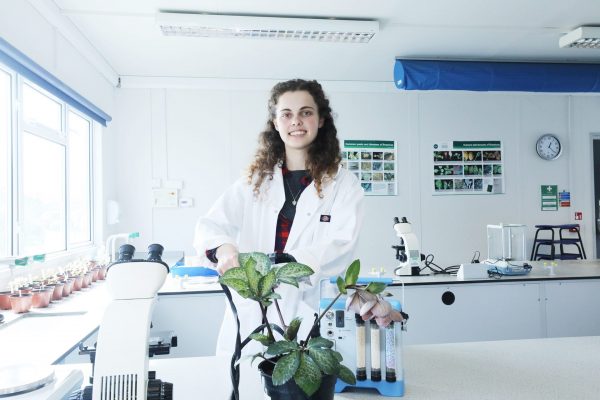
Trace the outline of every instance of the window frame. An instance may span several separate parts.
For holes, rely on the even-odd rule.
[[[9,138],[10,148],[8,165],[9,169],[9,199],[8,240],[7,249],[10,254],[0,256],[0,260],[29,256],[33,255],[23,253],[22,246],[22,223],[24,215],[23,170],[23,136],[25,132],[50,141],[64,147],[65,166],[64,173],[65,184],[64,193],[64,202],[65,214],[64,219],[65,231],[63,239],[64,249],[45,253],[51,257],[65,255],[88,249],[94,246],[96,233],[95,229],[96,225],[94,208],[96,187],[94,151],[96,126],[93,119],[52,94],[4,64],[0,63],[0,70],[10,75],[10,123]],[[88,122],[88,172],[87,176],[89,201],[88,206],[89,231],[88,240],[75,242],[70,240],[70,225],[72,212],[70,208],[70,188],[69,173],[70,169],[69,122],[69,113],[72,113]],[[60,114],[61,130],[57,131],[40,124],[33,124],[25,121],[23,109],[23,90],[25,84],[59,104],[61,108]]]

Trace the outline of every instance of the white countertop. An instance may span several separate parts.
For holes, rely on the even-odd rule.
[[[600,337],[540,339],[409,346],[404,348],[405,382],[405,399],[449,400],[494,399],[531,400],[598,399],[600,388],[598,373],[600,369]],[[174,397],[179,400],[193,399],[201,392],[206,399],[227,400],[231,389],[228,371],[228,359],[221,357],[203,357],[155,360],[150,360],[150,368],[157,371],[157,378],[174,383]],[[256,369],[243,362],[242,369],[241,400],[264,400],[262,386]],[[340,393],[335,395],[335,400],[387,399],[370,390],[366,391]],[[90,366],[63,365],[58,367],[64,374],[64,369],[79,368],[86,369]]]
[[[392,286],[399,286],[403,284],[408,286],[446,284],[481,283],[493,283],[507,281],[561,280],[570,279],[600,279],[600,260],[557,260],[553,262],[531,261],[532,270],[528,275],[504,276],[500,279],[491,278],[462,280],[453,275],[443,274],[416,276],[397,276],[385,275],[376,277],[392,278],[393,282]],[[222,293],[222,287],[217,283],[205,283],[199,279],[193,278],[187,280],[169,275],[159,291],[159,295],[169,295],[199,293]],[[369,274],[363,276],[368,278]]]

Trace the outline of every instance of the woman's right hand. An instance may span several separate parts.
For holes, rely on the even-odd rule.
[[[228,270],[232,268],[239,267],[238,257],[239,253],[237,247],[231,244],[227,243],[218,247],[215,256],[218,261],[217,266],[217,270],[221,276]]]

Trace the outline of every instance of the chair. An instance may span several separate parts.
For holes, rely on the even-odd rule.
[[[555,249],[555,244],[560,241],[555,240],[555,234],[553,225],[535,225],[536,231],[533,243],[532,251],[530,259],[531,261],[544,260],[554,260],[556,256]],[[544,253],[539,252],[541,246],[550,247],[550,254]],[[540,237],[541,233],[544,237]],[[546,232],[549,237],[546,237]]]
[[[579,259],[586,259],[586,255],[582,241],[580,233],[580,228],[579,224],[565,224],[558,226],[559,234],[560,260]],[[577,252],[566,252],[564,248],[566,246],[574,246]],[[577,236],[573,238],[573,234]]]

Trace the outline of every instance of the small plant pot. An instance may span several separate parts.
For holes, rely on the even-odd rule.
[[[23,313],[27,312],[31,309],[32,303],[32,294],[23,294],[20,296],[17,294],[13,294],[10,297],[11,306],[14,313]]]
[[[81,275],[74,277],[73,287],[73,291],[80,291],[82,288],[83,280],[83,276]]]
[[[0,310],[10,310],[11,308],[10,297],[12,293],[10,291],[6,291],[4,292],[0,292]]]
[[[67,279],[62,283],[64,283],[63,290],[63,297],[66,297],[70,295],[72,291],[73,287],[73,284],[74,280],[72,279]]]
[[[43,308],[48,307],[52,296],[53,290],[49,289],[34,289],[32,292],[32,308]]]
[[[91,270],[92,276],[92,282],[96,282],[98,280],[99,276],[100,269],[97,267],[96,267]]]
[[[32,287],[30,286],[22,286],[24,287],[19,287],[18,290],[19,290],[21,294],[30,294],[32,289]]]
[[[57,301],[62,299],[62,296],[64,284],[59,282],[54,285],[54,289],[52,297],[52,301]]]
[[[107,266],[105,265],[103,265],[99,267],[98,281],[99,280],[103,280],[106,278]]]
[[[277,386],[273,385],[272,376],[274,365],[271,361],[267,360],[261,362],[258,366],[266,393],[270,396],[271,400],[334,400],[335,383],[338,377],[331,375],[323,375],[319,389],[311,396],[307,396],[295,382],[293,378],[282,385]]]

